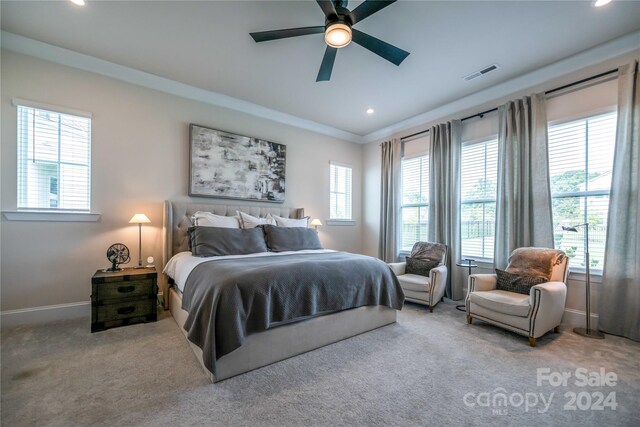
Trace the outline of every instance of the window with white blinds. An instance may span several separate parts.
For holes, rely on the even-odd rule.
[[[18,183],[17,208],[24,209],[78,211],[90,211],[91,125],[91,118],[17,104]]]
[[[496,135],[490,139],[463,143],[461,158],[461,253],[463,258],[472,258],[493,259],[494,246],[497,178],[498,141]]]
[[[429,155],[423,155],[422,156],[410,158],[403,158],[401,164],[401,206],[399,246],[401,251],[410,251],[416,241],[427,241],[428,202],[429,200]]]
[[[591,268],[597,270],[602,269],[604,257],[607,221],[616,131],[616,113],[607,113],[549,126],[549,167],[552,197],[555,247],[564,250],[570,258],[570,267],[585,267],[585,234],[584,227],[577,227],[578,233],[563,231],[561,226],[571,226],[589,222],[589,247]]]
[[[352,167],[332,162],[330,165],[330,219],[335,220],[352,220]]]

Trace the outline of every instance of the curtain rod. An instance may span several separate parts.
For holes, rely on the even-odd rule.
[[[618,72],[617,68],[593,76],[558,87],[544,92],[546,96],[547,95],[578,85],[585,83],[589,81],[601,78],[609,75]],[[486,114],[497,111],[498,107],[487,110],[460,119],[461,122],[477,117],[482,117]],[[401,141],[416,136],[430,132],[428,129],[422,131],[411,134],[400,138]]]

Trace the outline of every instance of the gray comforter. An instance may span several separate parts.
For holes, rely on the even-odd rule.
[[[381,305],[400,310],[404,301],[404,295],[396,277],[386,264],[374,258],[342,252],[301,254],[206,261],[193,269],[185,283],[182,306],[189,314],[184,326],[189,340],[201,348],[205,365],[212,373],[216,373],[216,360],[240,347],[248,335],[266,330],[279,325],[312,316],[369,305]]]

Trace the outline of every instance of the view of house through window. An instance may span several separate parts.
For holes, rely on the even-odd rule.
[[[18,209],[63,210],[75,210],[86,211],[90,210],[90,162],[91,119],[63,113],[19,105],[17,109],[18,125],[18,186],[17,205]]]
[[[570,267],[585,267],[585,227],[577,227],[578,233],[561,230],[563,226],[573,226],[578,224],[589,223],[590,268],[597,270],[602,269],[604,257],[607,221],[616,129],[616,113],[607,113],[549,126],[549,163],[553,212],[555,247],[564,250],[570,258]]]
[[[339,220],[352,220],[352,167],[331,162],[330,167],[330,219]]]
[[[428,202],[429,200],[429,158],[427,154],[422,156],[405,159],[402,160],[401,169],[401,210],[400,233],[400,242],[399,247],[401,251],[410,251],[416,241],[427,241]]]
[[[474,258],[493,259],[494,247],[496,200],[497,178],[498,141],[496,135],[492,139],[462,143],[461,163],[461,253],[463,258]]]

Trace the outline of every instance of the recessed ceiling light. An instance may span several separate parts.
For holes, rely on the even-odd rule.
[[[368,108],[366,111],[367,114],[372,114],[376,111],[372,108]]]
[[[594,6],[597,7],[601,7],[606,5],[610,3],[613,0],[597,0],[594,2]]]
[[[85,0],[69,0],[73,3],[79,6],[84,6],[85,4]]]

